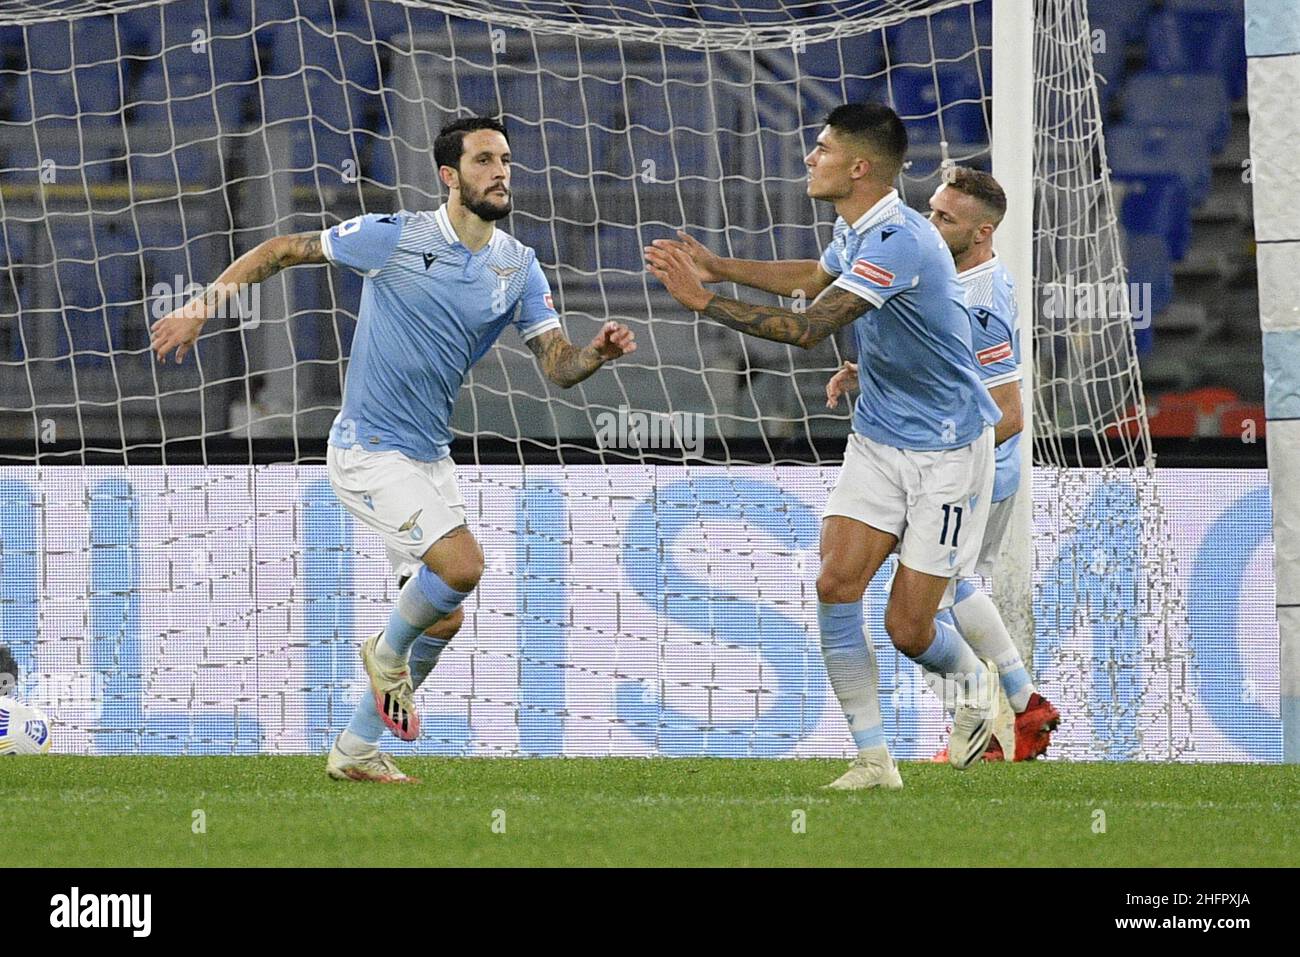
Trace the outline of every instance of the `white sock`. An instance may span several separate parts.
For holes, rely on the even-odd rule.
[[[992,599],[969,581],[959,582],[957,600],[952,609],[955,621],[967,643],[983,658],[991,658],[998,668],[1001,684],[1013,709],[1018,713],[1023,712],[1036,689]]]

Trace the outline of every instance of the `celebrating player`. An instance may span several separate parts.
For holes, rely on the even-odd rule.
[[[946,169],[943,182],[930,200],[930,221],[940,232],[953,256],[970,314],[973,345],[984,382],[1003,415],[994,432],[996,466],[991,509],[976,567],[978,574],[989,577],[1011,519],[1013,496],[1020,483],[1019,441],[1023,426],[1014,282],[992,248],[992,237],[1005,212],[1007,200],[1001,187],[990,174],[966,167]],[[1011,761],[1031,760],[1045,752],[1061,715],[1054,706],[1039,694],[993,602],[970,577],[957,581],[953,606],[939,613],[953,622],[977,654],[996,663],[1002,687],[1015,714]],[[827,384],[827,405],[834,409],[857,379],[857,365],[848,361]],[[984,760],[1006,761],[1007,755],[995,736],[984,756]],[[946,760],[948,748],[935,757]]]
[[[505,126],[491,118],[466,118],[447,125],[436,138],[433,159],[451,198],[438,210],[361,216],[323,231],[273,238],[238,259],[201,295],[154,324],[151,343],[161,362],[174,350],[178,363],[191,349],[204,322],[241,283],[259,282],[288,266],[330,262],[365,274],[356,335],[340,411],[331,428],[327,461],[330,481],[344,507],[383,538],[390,563],[402,586],[386,628],[365,641],[360,650],[371,688],[330,753],[326,769],[333,778],[390,782],[410,781],[378,747],[385,726],[404,741],[417,738],[420,726],[413,696],[462,622],[462,603],[479,581],[484,566],[482,549],[468,528],[449,453],[452,407],[465,374],[510,324],[515,327],[553,383],[566,388],[584,380],[604,364],[636,349],[630,329],[608,321],[586,348],[572,346],[561,329],[548,284],[532,250],[494,227],[511,209],[511,156]]]
[[[907,133],[898,115],[882,104],[850,104],[833,109],[807,158],[809,196],[834,203],[837,214],[833,241],[819,260],[763,262],[722,259],[681,233],[681,241],[659,240],[645,250],[650,271],[682,305],[743,333],[808,349],[852,323],[858,350],[860,395],[840,477],[828,500],[821,530],[821,567],[817,583],[821,645],[830,679],[859,751],[849,770],[829,786],[837,789],[902,788],[901,776],[885,744],[878,695],[878,668],[863,629],[861,599],[870,580],[896,546],[901,555],[885,614],[885,627],[896,648],[942,680],[983,692],[966,695],[957,710],[949,751],[950,764],[962,770],[985,751],[994,728],[992,663],[982,663],[951,623],[935,617],[948,582],[976,559],[989,509],[994,471],[992,429],[1000,414],[980,379],[972,347],[970,322],[950,253],[932,224],[902,203],[892,183],[900,173],[907,149]],[[702,282],[733,281],[785,296],[818,294],[805,311],[752,305],[708,292]]]

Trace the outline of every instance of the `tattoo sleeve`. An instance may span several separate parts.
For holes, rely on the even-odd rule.
[[[313,231],[278,237],[263,243],[241,256],[204,291],[203,298],[209,314],[215,313],[230,296],[237,295],[239,285],[259,283],[288,267],[301,264],[326,263],[319,232]]]
[[[865,299],[832,285],[820,295],[804,313],[773,306],[759,306],[716,295],[701,313],[726,326],[748,335],[805,348],[811,348],[873,307]]]
[[[528,340],[527,344],[536,357],[548,379],[563,388],[568,388],[584,380],[602,366],[605,360],[591,347],[578,348],[568,341],[563,332],[556,328]]]

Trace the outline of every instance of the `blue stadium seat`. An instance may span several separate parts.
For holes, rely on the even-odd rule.
[[[168,92],[165,79],[160,71],[143,74],[126,97],[126,105],[129,109],[128,124],[135,125],[161,124],[169,122]]]
[[[194,74],[189,74],[172,78],[169,103],[171,122],[175,128],[215,131],[216,115],[214,96],[210,81],[207,77]]]
[[[162,30],[161,7],[151,6],[127,11],[117,16],[117,34],[121,41],[123,54],[142,56],[157,56],[161,50]],[[93,30],[95,25],[93,20],[78,21]]]
[[[910,64],[928,65],[934,62],[962,60],[970,56],[977,46],[988,48],[991,44],[991,21],[989,17],[987,3],[981,3],[975,8],[964,6],[941,12],[928,17],[913,17],[886,31],[891,65]]]
[[[1124,91],[1125,117],[1128,122],[1144,125],[1173,125],[1194,127],[1203,131],[1211,154],[1219,152],[1225,145],[1231,126],[1227,93],[1220,78],[1209,74],[1166,74],[1146,72],[1131,78]]]
[[[32,99],[35,106],[35,116],[40,117],[60,116],[65,117],[76,117],[78,108],[72,73],[45,73],[33,72],[30,78],[32,90]]]
[[[1153,319],[1167,308],[1173,301],[1173,275],[1164,241],[1160,236],[1131,234],[1125,237],[1124,251],[1129,283],[1145,284],[1149,290],[1150,315]],[[1136,330],[1139,338],[1139,351],[1149,351],[1153,336],[1152,329]]]
[[[210,66],[207,71],[219,85],[245,83],[254,79],[258,75],[256,42],[251,34],[241,33],[237,21],[224,20],[213,24],[214,32],[210,48]]]
[[[170,152],[154,153],[135,152],[129,157],[128,162],[132,182],[138,186],[147,185],[153,187],[161,185],[171,186],[174,193],[177,177],[177,172]]]
[[[32,108],[30,82],[27,76],[0,71],[0,120],[15,123],[24,123],[30,121],[32,114]]]
[[[907,126],[910,140],[919,143],[937,143],[943,139],[951,143],[986,143],[989,135],[984,109],[980,79],[966,71],[938,71],[939,94],[936,90],[934,72],[929,68],[900,68],[891,71],[889,79],[895,108]]]
[[[90,18],[73,21],[72,38],[74,61],[77,66],[115,63],[119,57],[118,40],[114,29],[105,27],[102,21]]]
[[[79,108],[83,123],[90,126],[99,125],[120,126],[122,121],[120,114],[122,103],[120,70],[115,62],[77,68],[74,73]]]
[[[383,186],[394,187],[398,182],[395,156],[392,144],[386,139],[372,135],[368,130],[357,131],[355,139],[357,149],[361,159],[360,171],[363,183],[368,180]]]
[[[1239,3],[1232,9],[1223,9],[1229,5],[1206,4],[1205,0],[1172,5],[1150,21],[1147,32],[1147,69],[1158,72],[1175,73],[1214,73],[1224,81],[1230,98],[1236,100],[1244,94],[1246,81],[1243,14]]]
[[[1139,42],[1143,39],[1145,25],[1149,17],[1152,5],[1151,0],[1123,0],[1123,2],[1096,2],[1088,4],[1089,24],[1093,31],[1102,30],[1108,48],[1122,50],[1126,44]]]
[[[1172,173],[1179,176],[1187,190],[1189,201],[1193,206],[1199,205],[1208,194],[1211,182],[1212,166],[1204,134],[1196,128],[1171,126],[1145,127],[1124,124],[1111,128],[1105,135],[1110,168],[1115,174],[1131,178],[1146,178],[1162,176]]]
[[[347,21],[352,29],[362,26],[368,31],[361,36],[372,36],[377,40],[384,40],[395,46],[404,45],[404,41],[408,34],[408,19],[407,8],[395,3],[375,1],[367,3],[362,0],[354,0],[349,6],[349,14]],[[402,40],[402,44],[394,42],[394,38]]]
[[[1129,234],[1155,234],[1164,238],[1170,258],[1180,262],[1185,256],[1190,243],[1191,229],[1191,212],[1185,186],[1177,175],[1129,177],[1116,174],[1111,179],[1123,192],[1119,221]]]
[[[51,71],[55,72],[70,70],[73,64],[72,32],[68,21],[51,21],[34,24],[26,28],[26,50],[28,65],[31,70]]]
[[[347,131],[360,126],[359,119],[351,116],[349,100],[346,85],[322,73],[311,71],[305,77],[308,93],[308,101],[312,117],[340,131]]]
[[[287,119],[302,119],[308,116],[308,104],[304,81],[301,76],[274,77],[264,76],[254,88],[253,106],[267,124]]]

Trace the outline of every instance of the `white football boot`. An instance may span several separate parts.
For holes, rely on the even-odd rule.
[[[965,770],[980,759],[988,747],[994,731],[1006,718],[1000,714],[1002,709],[997,668],[991,659],[982,659],[984,672],[976,678],[975,687],[962,689],[948,746],[948,761],[956,770]]]
[[[327,775],[336,780],[347,780],[386,783],[419,783],[418,779],[406,775],[398,768],[390,755],[379,751],[377,747],[372,751],[362,756],[348,755],[341,751],[337,739],[327,759]]]
[[[855,790],[877,788],[885,790],[899,790],[904,786],[896,764],[884,744],[861,750],[844,774],[833,782],[824,786],[825,789],[844,790]]]

